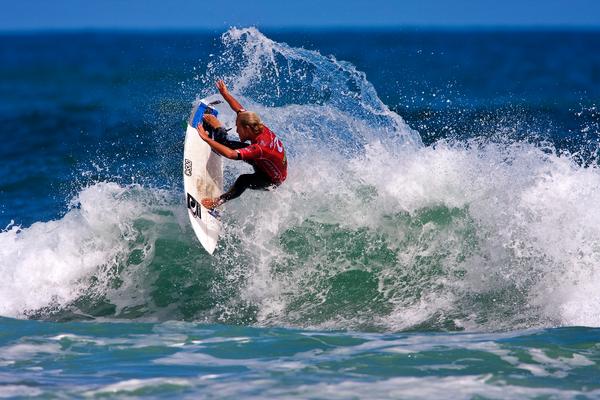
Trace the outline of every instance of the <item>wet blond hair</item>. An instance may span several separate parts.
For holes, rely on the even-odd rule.
[[[264,126],[260,118],[256,113],[248,111],[244,111],[239,113],[237,117],[237,121],[241,124],[245,126],[249,126],[255,134],[259,134],[262,130]]]

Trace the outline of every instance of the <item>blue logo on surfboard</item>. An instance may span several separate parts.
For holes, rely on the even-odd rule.
[[[203,103],[205,102],[200,102],[196,111],[193,118],[191,126],[196,128],[200,122],[201,124],[204,114],[211,114],[218,117],[218,110],[210,106],[220,103],[220,102],[215,102],[208,104]]]

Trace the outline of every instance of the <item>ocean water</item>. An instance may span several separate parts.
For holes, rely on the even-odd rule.
[[[49,398],[91,397],[290,398],[600,398],[600,172],[598,164],[600,133],[600,33],[591,31],[356,31],[261,32],[253,28],[234,28],[224,32],[104,32],[1,34],[0,39],[0,301],[0,397]],[[224,208],[225,232],[213,257],[204,253],[188,224],[182,189],[181,164],[185,123],[193,101],[214,92],[214,80],[223,78],[245,107],[257,111],[284,142],[289,156],[289,179],[274,192],[248,192]],[[230,183],[249,166],[227,161],[224,178]]]

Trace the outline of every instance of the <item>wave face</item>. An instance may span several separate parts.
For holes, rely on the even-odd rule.
[[[204,254],[188,225],[180,191],[102,181],[84,188],[72,199],[67,213],[60,219],[26,227],[10,226],[0,233],[0,316],[62,319],[97,317],[154,320],[178,319],[213,322],[326,329],[395,330],[418,329],[449,330],[499,330],[562,325],[599,326],[600,244],[600,171],[594,166],[581,167],[571,155],[522,141],[500,140],[440,141],[431,146],[423,146],[420,136],[381,101],[366,76],[350,64],[315,52],[276,43],[253,28],[228,30],[222,37],[222,52],[208,64],[199,98],[212,92],[214,79],[223,78],[247,108],[256,111],[283,140],[291,160],[288,181],[274,192],[249,192],[227,205],[224,215],[225,233],[213,258]],[[248,166],[227,162],[226,177],[229,183]]]

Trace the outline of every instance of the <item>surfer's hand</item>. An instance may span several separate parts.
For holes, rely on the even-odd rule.
[[[206,114],[203,116],[203,120],[207,123],[214,129],[221,127],[221,124],[219,120],[214,115],[210,114]]]
[[[222,95],[228,92],[228,90],[223,80],[219,80],[216,82],[216,86],[219,91]]]
[[[205,141],[207,141],[209,138],[208,134],[203,128],[201,123],[199,123],[196,127],[200,137]]]

